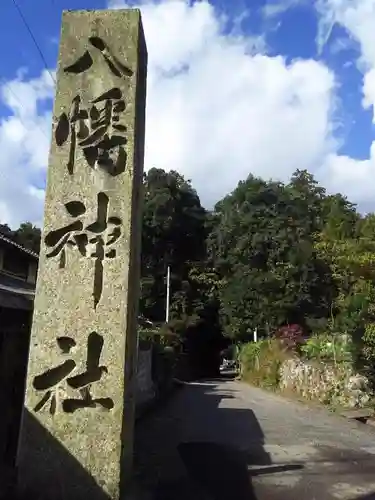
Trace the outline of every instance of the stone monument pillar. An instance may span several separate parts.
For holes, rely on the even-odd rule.
[[[140,13],[137,9],[93,11],[64,11],[63,16],[53,120],[52,142],[48,169],[43,232],[30,348],[25,407],[18,460],[20,492],[42,500],[123,499],[124,487],[131,470],[133,437],[137,308],[139,293],[140,254],[147,59],[147,54]]]

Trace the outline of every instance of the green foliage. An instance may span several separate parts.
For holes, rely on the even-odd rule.
[[[181,339],[179,335],[169,325],[164,324],[159,327],[155,326],[147,328],[148,327],[138,327],[138,335],[140,340],[149,341],[155,344],[165,347],[170,347],[177,351],[179,351],[181,347]]]
[[[332,320],[329,325],[332,334],[344,333],[350,335],[353,342],[352,349],[352,358],[356,369],[366,369],[368,375],[373,375],[367,371],[370,366],[372,372],[375,360],[375,351],[372,339],[372,325],[375,321],[375,241],[369,238],[373,216],[368,222],[366,218],[358,219],[355,228],[356,234],[346,238],[337,239],[323,232],[316,239],[316,249],[319,255],[329,264],[338,293],[332,303]]]
[[[314,359],[328,361],[335,363],[347,362],[352,360],[353,351],[351,342],[342,338],[334,336],[331,334],[312,335],[300,348],[300,352],[306,359],[310,360]]]
[[[196,303],[200,299],[196,292],[196,288],[191,282],[189,275],[191,269],[196,263],[200,264],[205,261],[206,211],[201,206],[199,198],[189,181],[185,180],[179,173],[173,171],[168,173],[160,169],[152,168],[144,177],[144,190],[145,196],[143,218],[142,245],[142,272],[140,310],[143,315],[153,321],[163,321],[165,316],[166,284],[167,266],[171,268],[171,315],[175,317],[194,314]]]
[[[363,338],[363,356],[366,362],[373,364],[375,359],[375,323],[368,323],[365,327]]]
[[[240,182],[236,190],[215,206],[216,222],[209,241],[216,266],[223,279],[219,292],[221,303],[221,311],[226,334],[243,341],[250,338],[255,327],[262,329],[266,324],[271,332],[284,324],[296,323],[304,325],[306,317],[323,317],[329,315],[329,305],[335,292],[329,270],[325,262],[318,258],[315,251],[313,233],[319,224],[315,211],[311,207],[313,197],[317,208],[322,192],[313,184],[313,192],[308,192],[309,182],[304,173],[297,173],[293,183],[289,186],[273,182],[266,182],[250,175],[245,182]],[[300,185],[298,181],[299,177],[303,178]]]
[[[14,238],[16,242],[17,242],[26,248],[32,250],[38,254],[40,250],[40,245],[41,233],[40,229],[35,226],[30,222],[26,222],[21,224],[19,228],[14,232]]]
[[[25,222],[20,224],[19,228],[13,231],[7,224],[0,224],[0,233],[24,247],[35,252],[35,253],[39,253],[40,248],[41,230],[29,222]]]
[[[239,182],[237,188],[217,203],[213,211],[209,212],[202,207],[197,193],[189,181],[176,171],[167,172],[154,168],[143,175],[144,200],[142,238],[140,314],[159,326],[165,321],[167,266],[171,269],[170,292],[170,322],[151,331],[140,328],[140,337],[157,340],[160,345],[177,345],[194,355],[194,362],[203,364],[211,352],[233,343],[249,342],[256,327],[260,338],[272,339],[281,328],[295,324],[311,337],[302,350],[305,357],[331,359],[340,362],[350,355],[357,366],[375,367],[375,214],[361,216],[353,205],[341,194],[328,195],[309,172],[297,170],[288,184],[251,176]],[[256,344],[245,344],[240,355],[247,357],[244,366],[251,366],[251,360],[264,359],[270,385],[275,381],[278,356],[284,355],[280,344],[266,341]],[[0,232],[28,248],[39,252],[40,230],[26,221],[15,232],[5,224],[0,225]],[[349,347],[339,340],[343,333],[353,339]],[[222,332],[229,339],[226,345],[222,340]]]
[[[244,366],[245,371],[256,369],[259,369],[259,357],[261,346],[267,341],[263,341],[255,343],[253,342],[246,343],[241,346],[239,354],[239,359],[240,363]]]
[[[257,386],[275,390],[279,387],[280,375],[280,369],[283,362],[288,356],[286,349],[282,345],[278,340],[265,340],[255,343],[247,343],[242,346],[239,356],[242,376],[245,380]]]
[[[249,176],[247,180],[239,183],[236,189],[217,204],[212,218],[213,226],[208,243],[215,265],[221,276],[221,285],[218,289],[223,327],[227,335],[237,340],[244,341],[251,339],[255,327],[262,336],[275,335],[284,325],[297,324],[314,338],[304,346],[304,356],[331,359],[338,362],[352,359],[358,368],[363,359],[374,365],[375,355],[370,326],[375,323],[375,216],[371,214],[361,218],[354,206],[342,194],[328,195],[308,172],[297,170],[287,185]],[[342,333],[349,335],[353,342],[345,345],[338,339]],[[321,341],[316,335],[322,335]],[[327,337],[332,340],[332,347]]]

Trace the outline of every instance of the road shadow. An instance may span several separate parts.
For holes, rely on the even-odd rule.
[[[232,447],[216,443],[204,442],[188,442],[178,444],[178,451],[189,475],[206,493],[216,500],[228,500],[233,497],[239,500],[255,500],[256,498],[248,472],[245,456]]]
[[[12,498],[16,500],[81,500],[85,498],[92,500],[106,500],[110,498],[82,466],[38,421],[25,407],[23,419],[18,469],[18,479],[17,486]]]
[[[135,466],[139,480],[155,493],[151,497],[155,500],[199,500],[208,498],[212,500],[253,500],[257,499],[252,483],[252,476],[302,468],[301,464],[281,465],[273,465],[270,457],[264,448],[264,435],[253,411],[247,407],[238,407],[241,400],[233,395],[233,388],[226,389],[222,379],[219,386],[214,380],[190,384],[176,394],[172,400],[149,419],[136,426],[135,447]]]
[[[263,474],[268,474],[294,470],[299,470],[304,467],[298,464],[278,465],[268,467],[249,471],[249,465],[254,465],[253,459],[249,457],[247,453],[230,446],[216,443],[202,442],[189,442],[178,445],[178,450],[182,460],[188,472],[195,482],[199,484],[214,500],[228,500],[234,498],[238,500],[256,500],[256,496],[252,485],[251,477]]]
[[[227,372],[222,372],[220,373],[220,377],[215,380],[223,380],[221,381],[230,380],[235,380],[238,376],[239,375],[237,371],[225,371]]]

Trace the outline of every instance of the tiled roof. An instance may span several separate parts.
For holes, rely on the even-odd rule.
[[[12,246],[17,248],[23,252],[33,257],[34,258],[39,259],[39,258],[38,254],[31,250],[25,248],[19,244],[0,233],[0,241],[3,241],[8,244]]]

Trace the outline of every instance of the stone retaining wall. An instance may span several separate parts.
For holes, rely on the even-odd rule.
[[[308,399],[317,400],[323,403],[350,408],[361,408],[366,407],[373,396],[371,390],[369,380],[364,376],[354,372],[349,364],[339,364],[335,366],[321,362],[309,362],[303,361],[297,358],[292,358],[283,362],[280,371],[280,381],[279,385],[281,390],[292,391]]]

